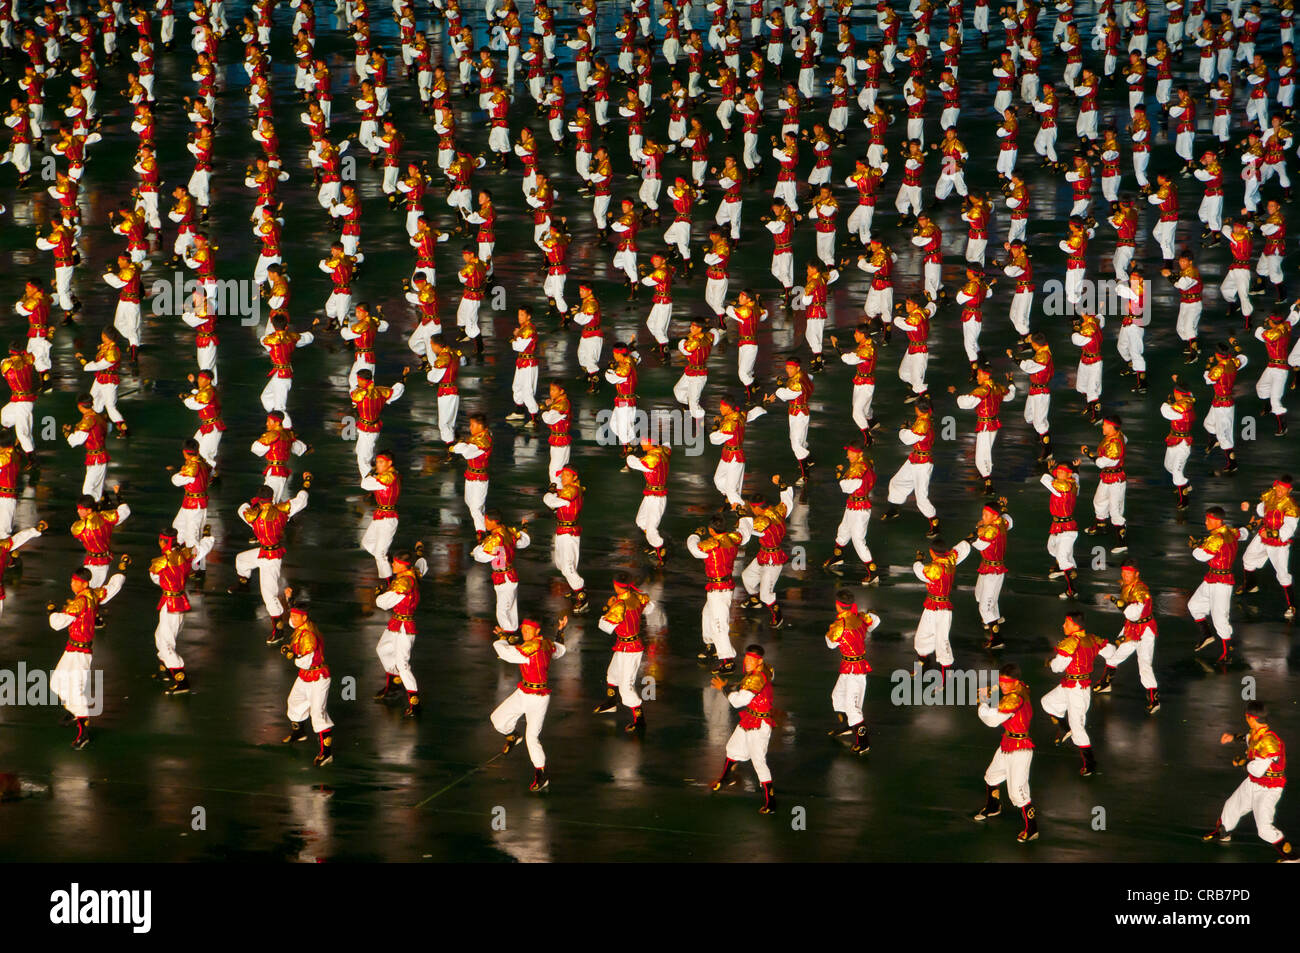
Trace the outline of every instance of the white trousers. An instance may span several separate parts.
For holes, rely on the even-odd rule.
[[[835,543],[836,547],[842,547],[851,542],[860,560],[865,564],[872,562],[872,555],[866,540],[867,532],[871,513],[871,509],[851,509],[846,506],[836,532]]]
[[[331,680],[328,676],[309,682],[297,677],[287,699],[287,716],[291,722],[303,723],[310,715],[312,730],[318,734],[333,727],[334,723],[327,710],[327,702]]]
[[[1090,747],[1090,740],[1086,730],[1086,718],[1091,702],[1092,693],[1090,688],[1082,687],[1067,687],[1063,685],[1058,685],[1040,698],[1040,705],[1044,712],[1053,717],[1058,718],[1066,717],[1072,733],[1072,740],[1077,747]]]
[[[810,423],[810,414],[805,414],[788,415],[789,438],[792,450],[796,459],[802,461],[810,455],[810,451],[807,445],[807,440]]]
[[[761,784],[773,780],[767,764],[767,751],[771,734],[771,727],[766,718],[758,728],[749,730],[737,726],[728,740],[726,747],[726,758],[736,762],[752,761],[757,779]]]
[[[875,384],[855,384],[852,391],[851,404],[851,413],[853,421],[858,428],[865,431],[869,427]]]
[[[161,610],[159,614],[154,636],[157,655],[162,664],[170,670],[182,669],[185,663],[176,650],[176,644],[184,618],[184,613]]]
[[[757,345],[749,344],[744,344],[739,346],[737,354],[737,373],[741,384],[747,387],[753,384],[755,379],[754,372],[758,350]]]
[[[417,682],[409,663],[415,637],[414,635],[386,630],[377,644],[376,651],[386,674],[399,676],[407,692],[414,692],[418,690]]]
[[[1029,782],[1029,776],[1033,753],[1033,749],[1024,749],[1006,753],[999,745],[986,771],[984,778],[985,783],[991,787],[997,787],[1006,781],[1009,799],[1014,807],[1020,808],[1030,803],[1031,798]]]
[[[550,695],[526,693],[521,689],[517,689],[492,712],[490,719],[494,727],[499,733],[506,735],[513,732],[521,715],[525,720],[525,741],[530,759],[535,768],[544,768],[546,764],[545,753],[540,741],[540,735],[550,700]]]
[[[176,530],[178,543],[182,546],[192,548],[197,547],[202,538],[203,530],[207,515],[207,508],[181,508],[177,512],[172,522],[172,527]],[[198,571],[205,569],[206,559],[196,559],[193,563],[193,570]]]
[[[719,461],[714,476],[714,484],[718,491],[726,498],[728,505],[734,506],[743,505],[743,498],[742,493],[746,464],[741,461]]]
[[[1289,374],[1289,368],[1266,367],[1261,374],[1256,386],[1256,394],[1260,400],[1269,402],[1271,412],[1275,414],[1286,414],[1286,407],[1281,401],[1286,391]]]
[[[451,444],[455,439],[455,425],[458,413],[459,403],[459,395],[455,394],[439,395],[437,399],[438,421],[438,426],[441,439],[446,443]]]
[[[888,500],[891,505],[898,506],[905,502],[909,495],[915,494],[918,509],[928,520],[937,516],[937,511],[930,501],[928,494],[929,484],[933,468],[933,463],[916,464],[905,460],[891,479],[888,488]]]
[[[927,392],[926,374],[928,363],[928,352],[921,352],[917,353],[906,353],[900,361],[899,372],[899,379],[909,385],[914,394],[921,394]]]
[[[1209,616],[1218,637],[1225,640],[1231,639],[1233,631],[1229,618],[1233,588],[1231,583],[1208,583],[1203,581],[1188,600],[1187,607],[1190,614],[1198,622]]]
[[[867,684],[867,674],[856,674],[840,673],[836,681],[831,694],[832,707],[834,711],[843,713],[850,727],[856,726],[865,721],[863,707]]]
[[[497,624],[504,632],[516,632],[519,627],[517,601],[518,583],[509,581],[494,584]]]
[[[606,684],[617,687],[623,704],[628,708],[641,707],[642,699],[637,690],[636,679],[642,658],[643,652],[620,652],[616,651],[611,654],[611,659],[606,672]]]
[[[1116,526],[1125,526],[1124,510],[1127,485],[1127,481],[1121,481],[1116,483],[1109,483],[1099,482],[1093,498],[1095,520],[1103,522],[1108,520]]]
[[[1119,646],[1112,642],[1099,651],[1099,656],[1105,660],[1108,668],[1117,668],[1130,656],[1136,654],[1140,681],[1144,689],[1154,689],[1158,687],[1154,673],[1153,661],[1156,637],[1148,627],[1141,638],[1129,639]]]
[[[381,579],[385,579],[392,575],[392,570],[388,555],[389,549],[398,528],[399,520],[394,518],[376,519],[372,518],[361,540],[361,547],[375,559],[378,574]]]
[[[775,587],[783,569],[783,564],[760,564],[756,557],[746,566],[741,575],[742,583],[749,595],[758,594],[761,602],[766,606],[771,606],[776,602]]]
[[[553,558],[555,567],[562,575],[573,592],[578,592],[584,590],[585,582],[583,578],[578,572],[578,565],[580,553],[581,537],[575,534],[556,534],[554,538]]]
[[[1062,570],[1075,569],[1074,548],[1077,537],[1077,531],[1072,530],[1064,532],[1049,534],[1046,547],[1049,554],[1056,560],[1058,568]]]
[[[733,659],[736,653],[730,639],[730,619],[733,590],[710,590],[706,592],[706,598],[701,617],[702,639],[705,645],[711,645],[715,647],[719,660]]]
[[[1242,817],[1249,813],[1254,815],[1257,832],[1262,840],[1272,844],[1284,838],[1283,832],[1273,824],[1276,807],[1283,793],[1284,787],[1268,788],[1256,783],[1247,776],[1225,802],[1220,814],[1220,820],[1225,830],[1230,832],[1234,830]]]
[[[1000,594],[1005,578],[1005,573],[977,573],[974,593],[982,623],[989,624],[998,621],[1001,617],[999,602]]]
[[[65,651],[51,674],[50,688],[70,714],[78,718],[90,717],[89,702],[91,671],[91,655],[87,653]]]
[[[1278,583],[1283,589],[1292,585],[1292,577],[1289,571],[1290,544],[1279,546],[1266,544],[1257,533],[1250,541],[1243,556],[1243,569],[1252,572],[1262,568],[1266,562],[1272,565],[1276,574]]]
[[[683,374],[674,385],[673,390],[674,397],[678,403],[688,407],[691,416],[697,420],[704,420],[705,412],[700,402],[700,398],[707,383],[707,375],[699,375]]]
[[[949,638],[952,619],[952,610],[940,610],[924,609],[921,616],[915,633],[914,648],[917,655],[922,657],[934,654],[938,663],[944,667],[953,664],[953,655]]]
[[[260,593],[267,613],[275,618],[281,616],[284,612],[281,596],[283,587],[281,576],[281,559],[265,559],[260,557],[260,548],[254,548],[238,553],[235,560],[235,566],[238,576],[245,579],[249,578],[254,571],[258,571]]]
[[[464,488],[464,499],[471,516],[476,532],[486,532],[484,519],[489,480],[466,480]]]
[[[34,452],[33,431],[33,417],[34,401],[9,401],[0,411],[0,426],[14,429],[17,442],[23,451],[30,454]]]
[[[635,525],[644,532],[648,545],[657,548],[664,544],[658,528],[666,508],[667,496],[657,496],[643,495],[635,520]]]
[[[1235,407],[1231,406],[1219,407],[1211,406],[1206,414],[1203,424],[1204,429],[1214,436],[1220,447],[1226,450],[1234,449],[1235,431]]]
[[[1117,337],[1117,350],[1120,358],[1130,365],[1135,372],[1146,372],[1146,363],[1144,357],[1144,328],[1136,324],[1128,324],[1120,327]]]
[[[1164,467],[1170,474],[1175,487],[1187,486],[1190,480],[1185,476],[1184,469],[1190,455],[1191,449],[1191,443],[1181,443],[1167,446],[1164,459]]]

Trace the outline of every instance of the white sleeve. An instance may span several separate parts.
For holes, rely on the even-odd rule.
[[[126,580],[125,574],[119,572],[110,577],[105,584],[105,594],[100,601],[100,605],[106,603],[113,599],[121,590]]]
[[[289,517],[291,518],[306,507],[308,502],[308,493],[306,489],[301,489],[290,501]]]
[[[978,714],[982,722],[991,727],[995,727],[999,726],[1009,719],[1015,713],[1009,712],[1002,712],[985,701],[978,706]]]
[[[527,660],[525,656],[515,647],[511,645],[504,639],[500,639],[493,643],[493,647],[497,654],[502,660],[516,664],[524,664]]]

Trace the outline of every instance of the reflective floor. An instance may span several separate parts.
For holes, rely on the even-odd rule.
[[[1271,704],[1283,740],[1296,741],[1293,630],[1273,578],[1233,610],[1240,661],[1218,672],[1197,661],[1185,600],[1201,579],[1185,541],[1205,505],[1236,507],[1297,462],[1295,437],[1274,439],[1270,420],[1241,435],[1241,471],[1217,479],[1197,450],[1189,465],[1194,501],[1185,515],[1175,509],[1162,463],[1166,427],[1158,411],[1172,373],[1200,375],[1182,363],[1168,284],[1154,276],[1154,324],[1146,332],[1151,388],[1144,396],[1120,374],[1108,329],[1104,402],[1124,414],[1131,554],[1156,593],[1162,710],[1143,713],[1144,696],[1131,660],[1110,695],[1093,700],[1090,725],[1101,773],[1079,778],[1075,750],[1056,748],[1040,711],[1031,779],[1042,838],[1020,847],[1010,813],[982,826],[969,816],[981,805],[984,773],[998,734],[982,725],[971,705],[900,705],[923,595],[909,568],[926,523],[911,507],[893,523],[871,522],[869,541],[887,575],[879,588],[853,588],[885,620],[869,644],[868,717],[873,749],[864,758],[826,738],[837,659],[822,640],[839,582],[820,570],[843,506],[833,475],[843,445],[858,435],[849,417],[851,372],[834,360],[816,380],[811,445],[819,466],[789,523],[795,553],[779,588],[786,626],[774,633],[760,616],[735,613],[733,638],[765,646],[778,677],[771,761],[780,807],[773,818],[758,815],[753,775],[715,796],[708,788],[736,720],[697,663],[704,577],[684,538],[720,504],[713,446],[677,446],[663,530],[675,546],[661,571],[642,557],[635,522],[642,480],[597,440],[597,414],[613,405],[610,387],[588,396],[579,382],[575,333],[543,318],[542,377],[570,381],[577,413],[573,456],[587,490],[581,569],[597,607],[609,595],[613,571],[634,568],[663,610],[650,618],[643,676],[654,678],[645,737],[626,738],[619,717],[594,715],[611,641],[596,628],[596,614],[574,617],[544,732],[551,788],[532,796],[523,748],[504,758],[487,716],[517,677],[492,651],[493,596],[487,569],[474,563],[459,466],[443,463],[433,389],[413,375],[406,396],[386,412],[381,447],[395,453],[405,481],[398,544],[425,541],[431,567],[414,658],[426,710],[418,723],[369,699],[383,678],[373,649],[387,621],[373,606],[374,562],[358,546],[368,517],[340,419],[349,412],[344,346],[314,346],[299,352],[290,406],[297,429],[316,448],[301,464],[316,476],[308,509],[292,523],[285,576],[311,594],[334,675],[335,764],[317,769],[311,745],[282,747],[292,670],[264,638],[266,619],[255,593],[229,595],[234,555],[248,545],[235,511],[260,483],[258,461],[246,449],[261,431],[265,363],[256,332],[235,322],[221,329],[220,372],[228,428],[208,517],[219,542],[180,643],[195,689],[187,698],[163,697],[151,678],[156,592],[144,569],[180,495],[164,467],[177,461],[194,420],[175,398],[193,369],[192,333],[174,315],[149,318],[138,375],[126,375],[119,403],[133,431],[127,441],[110,441],[109,484],[120,483],[134,511],[116,544],[136,559],[94,650],[104,674],[104,715],[93,722],[93,744],[75,752],[52,707],[0,706],[0,768],[26,782],[31,796],[3,805],[3,854],[12,860],[974,860],[1264,862],[1271,854],[1247,820],[1230,848],[1203,846],[1199,837],[1240,779],[1221,731],[1240,731],[1244,692]],[[45,603],[61,598],[81,549],[67,532],[83,472],[57,426],[75,421],[74,396],[87,384],[73,357],[112,319],[114,293],[97,278],[122,241],[108,231],[106,213],[124,200],[133,149],[120,66],[105,70],[103,142],[94,147],[84,188],[83,264],[75,291],[86,305],[75,329],[60,328],[53,343],[57,386],[35,409],[43,468],[18,505],[17,527],[50,521],[9,585],[0,637],[0,670],[50,669],[63,640],[47,628]],[[462,410],[491,416],[495,446],[489,502],[512,519],[535,516],[533,547],[519,555],[521,611],[551,624],[567,608],[566,587],[551,563],[544,437],[513,428],[509,339],[516,306],[546,310],[518,173],[478,172],[474,184],[493,189],[499,215],[494,281],[502,290],[484,309],[488,361],[462,373]],[[1066,608],[1048,578],[1046,495],[1020,400],[1007,405],[995,453],[997,486],[1015,519],[1002,604],[1007,621],[1005,651],[982,652],[973,561],[961,566],[952,625],[959,669],[994,669],[1005,659],[1022,664],[1035,698],[1052,687],[1044,668]],[[640,332],[642,407],[671,409],[678,370],[657,364],[643,327],[649,298],[628,305],[568,155],[542,147],[572,233],[570,301],[579,280],[593,280],[605,309],[607,343]],[[302,327],[322,312],[329,281],[315,267],[331,240],[308,171],[283,35],[273,45],[279,138],[291,178],[282,188],[294,319]],[[951,542],[971,531],[980,509],[971,415],[956,408],[947,385],[966,386],[957,311],[949,306],[935,321],[929,377],[939,419],[954,418],[937,447],[932,495]],[[222,277],[250,278],[257,255],[242,170],[258,151],[247,133],[246,77],[227,43],[210,227]],[[380,192],[380,170],[359,166],[365,264],[356,299],[382,303],[393,328],[380,339],[377,380],[388,384],[406,363],[413,316],[400,290],[415,259]],[[0,299],[20,296],[24,275],[49,273],[49,257],[33,250],[33,227],[48,221],[53,201],[0,170]],[[1039,167],[1022,133],[1021,165],[1035,191],[1030,243],[1039,282],[1061,279],[1069,188]],[[971,151],[972,189],[993,191],[991,83],[996,44],[963,57],[963,116],[958,130]],[[190,176],[186,123],[176,99],[191,92],[188,50],[159,57],[159,140],[166,192]],[[1061,448],[1096,444],[1097,430],[1079,412],[1068,318],[1034,312],[1056,351],[1052,433]],[[776,170],[769,168],[745,193],[745,246],[733,261],[731,287],[775,292],[760,224]],[[892,431],[912,415],[897,375],[897,336],[880,358],[878,414],[886,426],[871,453],[884,484],[904,454]],[[1104,635],[1119,630],[1119,614],[1102,598],[1117,589],[1118,560],[1079,536],[1083,606],[1091,628]],[[776,412],[750,425],[749,489],[766,488],[771,474],[796,475],[784,418]],[[773,301],[773,318],[761,334],[760,382],[769,389],[791,352],[806,356],[803,315]],[[343,85],[351,47],[321,4],[318,48],[326,51],[336,75],[335,136],[357,130]],[[877,224],[899,253],[899,295],[920,289],[920,258],[892,214],[896,172],[883,187]],[[434,138],[411,81],[394,78],[394,109],[412,156],[433,158]],[[1203,341],[1222,339],[1236,325],[1213,290],[1228,261],[1223,247],[1197,254],[1207,286]],[[863,304],[866,277],[851,267],[832,290],[829,326],[847,339]],[[954,199],[936,210],[945,235],[945,282],[954,291],[961,275],[962,222]],[[999,355],[1015,342],[1002,285],[986,308],[985,353]],[[685,333],[685,319],[705,313],[702,272],[677,286],[674,337]],[[734,340],[713,356],[705,406],[736,386]],[[439,291],[444,319],[452,320],[458,239],[439,248]],[[1253,345],[1238,389],[1238,422],[1257,413],[1253,387],[1263,350]],[[1183,220],[1179,239],[1196,246],[1198,190],[1179,178]],[[461,136],[474,149],[486,148],[481,113],[458,101]],[[842,183],[866,134],[855,120],[834,164]],[[1109,276],[1113,237],[1103,226],[1090,259],[1090,276]],[[544,143],[545,126],[519,88],[511,125],[530,124]],[[1161,265],[1145,214],[1138,251],[1150,277]],[[632,172],[620,123],[607,140],[619,174]],[[1158,132],[1152,168],[1174,166],[1172,142]],[[452,224],[440,187],[426,203],[434,224]],[[803,225],[796,244],[798,271],[812,255],[812,230]],[[643,258],[664,248],[661,225],[643,231]],[[375,9],[375,27],[396,63],[393,26]],[[1283,798],[1276,822],[1297,834],[1295,800]],[[1087,468],[1078,509],[1089,519],[1096,474]],[[697,210],[695,239],[702,239],[718,190]],[[1108,91],[1104,115],[1126,121],[1119,91]],[[49,84],[52,103],[66,93],[66,77]],[[615,204],[639,185],[616,181]],[[669,181],[685,167],[676,155],[666,164]],[[1209,407],[1208,388],[1197,386],[1198,412]],[[882,97],[894,107],[903,75]],[[993,240],[1001,241],[1006,217],[998,215]]]

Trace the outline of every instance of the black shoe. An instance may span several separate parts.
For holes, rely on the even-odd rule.
[[[773,783],[769,781],[767,782],[761,782],[761,786],[764,798],[763,802],[759,810],[759,814],[769,815],[774,812],[775,804],[775,799],[773,787]]]
[[[733,774],[736,762],[728,758],[724,760],[724,766],[720,775],[710,786],[712,791],[716,792],[720,790],[724,787],[736,783]]]
[[[1057,730],[1054,740],[1054,745],[1061,746],[1072,737],[1072,730],[1067,723],[1061,722],[1057,722]]]
[[[395,689],[395,684],[398,680],[396,675],[386,674],[386,681],[383,687],[372,696],[375,701],[384,701]]]
[[[985,806],[972,817],[977,821],[982,821],[1000,815],[1002,808],[1000,793],[1000,788],[986,785],[987,793]]]
[[[1032,803],[1028,803],[1022,809],[1022,813],[1025,823],[1025,827],[1017,835],[1017,841],[1021,843],[1026,843],[1037,839],[1039,835],[1036,819],[1036,812]]]
[[[831,570],[832,568],[843,564],[843,547],[836,545],[833,550],[832,555],[827,558],[823,563],[822,569]]]
[[[300,722],[291,722],[290,733],[282,739],[282,743],[287,744],[306,740],[308,736],[307,732]]]
[[[173,673],[171,684],[164,690],[164,694],[169,695],[173,695],[186,694],[190,692],[190,681],[184,669],[182,668],[177,670]]]
[[[333,762],[332,743],[332,736],[329,730],[320,734],[320,748],[313,760],[314,765],[318,767],[322,767]]]
[[[593,709],[593,714],[603,714],[615,712],[617,709],[617,690],[615,686],[607,685],[606,692],[604,700],[596,705]]]
[[[860,755],[870,751],[868,726],[864,723],[858,725],[854,730],[854,740],[850,751]]]

